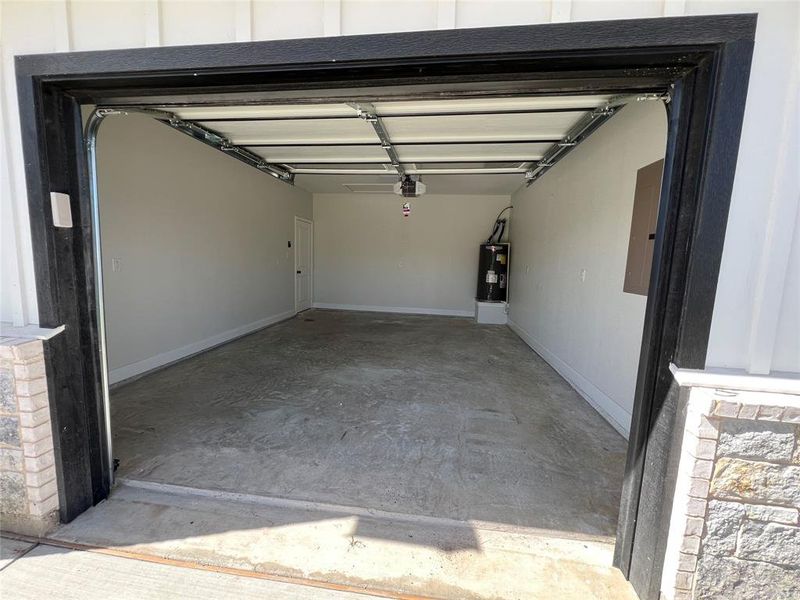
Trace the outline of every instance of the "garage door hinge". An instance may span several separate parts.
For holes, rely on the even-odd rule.
[[[636,97],[636,102],[649,101],[654,101],[652,100],[662,101],[666,103],[670,102],[672,98],[670,92],[664,92],[662,93],[648,93],[642,94]]]

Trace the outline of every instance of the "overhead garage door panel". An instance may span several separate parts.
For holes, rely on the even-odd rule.
[[[516,160],[525,161],[536,160],[542,157],[550,147],[551,143],[519,143],[513,144],[488,143],[484,144],[436,144],[426,145],[404,144],[394,146],[402,162],[421,162],[438,161],[442,162],[455,161],[511,161]]]
[[[606,104],[611,97],[607,95],[589,95],[585,96],[524,97],[512,98],[484,98],[453,100],[446,100],[403,102],[379,102],[373,103],[379,116],[426,114],[437,114],[459,112],[471,112],[484,113],[506,111],[546,110],[563,109],[592,109]]]
[[[385,163],[388,159],[385,150],[378,145],[370,146],[343,146],[328,145],[324,146],[251,146],[246,148],[270,162],[277,163],[311,162],[318,163],[337,163],[346,162]]]
[[[581,111],[567,112],[494,114],[463,115],[455,116],[421,116],[387,117],[381,118],[393,143],[404,143],[423,142],[431,140],[442,141],[527,141],[560,139],[585,113]]]
[[[318,171],[318,172],[361,171],[368,173],[376,173],[395,172],[389,163],[347,163],[341,162],[336,164],[326,163],[296,163],[287,165],[297,172],[301,172]]]
[[[295,104],[297,105],[227,106],[164,107],[162,109],[175,114],[184,119],[195,120],[228,119],[232,118],[243,119],[277,119],[323,117],[339,117],[356,116],[355,109],[346,104]]]
[[[322,143],[334,144],[339,143],[380,143],[371,125],[363,120],[355,117],[351,118],[249,121],[202,121],[200,124],[226,137],[233,143],[239,145],[249,145],[265,143],[290,145],[295,144]]]

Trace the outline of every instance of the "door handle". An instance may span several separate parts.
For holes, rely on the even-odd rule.
[[[302,272],[301,270],[297,270],[296,272],[297,274],[301,274]]]

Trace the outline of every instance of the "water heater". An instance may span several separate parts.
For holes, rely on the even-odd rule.
[[[477,291],[476,300],[486,302],[501,302],[506,301],[508,285],[509,251],[509,244],[483,243],[480,247]]]

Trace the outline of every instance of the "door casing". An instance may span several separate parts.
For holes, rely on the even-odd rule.
[[[313,287],[314,277],[313,254],[314,239],[313,226],[313,222],[307,219],[295,215],[294,236],[294,257],[295,279],[295,313],[312,307],[313,303]],[[300,231],[299,224],[302,223],[308,225],[308,241],[309,249],[308,264],[307,268],[308,272],[304,274],[309,279],[309,299],[307,307],[300,304],[298,288],[299,284],[297,274],[302,267],[298,262],[298,254],[301,248],[299,232]]]
[[[437,98],[489,91],[505,94],[633,93],[661,89],[670,91],[668,144],[616,546],[615,562],[643,599],[658,599],[677,463],[675,437],[682,424],[678,390],[669,367],[704,369],[706,352],[738,150],[757,20],[756,15],[722,15],[433,31],[198,46],[151,48],[18,56],[15,61],[40,325],[47,328],[66,324],[65,332],[44,344],[62,522],[67,522],[109,495],[111,466],[105,454],[107,435],[102,397],[91,210],[80,108],[87,103],[113,105],[145,100],[175,102],[235,100],[244,103],[268,99],[302,97],[315,101],[350,99],[348,88],[373,99],[367,90],[399,85],[416,86],[418,99],[438,85]],[[49,199],[51,190],[70,194],[74,228],[54,228]]]

